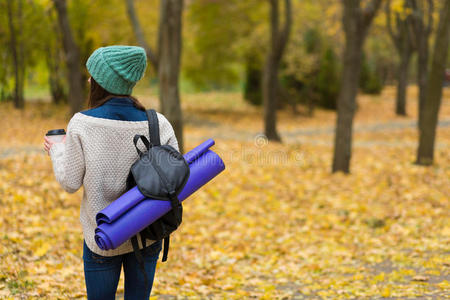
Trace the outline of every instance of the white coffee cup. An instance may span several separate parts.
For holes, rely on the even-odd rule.
[[[49,130],[46,134],[46,135],[49,139],[55,143],[62,142],[66,134],[66,133],[64,129],[55,129],[53,130]]]

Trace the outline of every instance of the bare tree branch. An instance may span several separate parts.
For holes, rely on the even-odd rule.
[[[417,51],[418,47],[418,42],[416,38],[415,39],[416,34],[415,23],[414,10],[408,17],[407,27],[408,37],[413,51]],[[413,10],[413,6],[411,2],[413,0],[405,0],[405,6]]]
[[[421,19],[420,17],[418,8],[416,0],[408,0],[412,9],[412,13],[413,17],[412,19],[413,23],[413,28],[416,34],[420,31],[420,24],[419,20]]]
[[[433,27],[433,13],[434,9],[433,0],[429,0],[427,1],[428,5],[427,17],[428,21],[426,25],[424,23],[425,30],[428,36],[431,32]]]
[[[426,36],[430,35],[433,27],[433,15],[434,7],[433,0],[427,0],[428,5],[422,5],[418,5],[417,0],[408,0],[413,11],[413,15],[414,29],[416,33],[416,36],[420,37],[425,34]],[[418,2],[423,4],[426,2]],[[426,19],[425,17],[425,13],[427,13]],[[424,7],[427,6],[428,10]]]
[[[372,20],[376,14],[383,0],[370,0],[370,1],[363,10],[362,19],[362,23],[363,21],[364,28],[368,27],[372,21]]]
[[[394,32],[391,21],[391,7],[390,9],[391,4],[391,0],[387,0],[385,7],[386,20],[388,32],[396,47],[399,48],[398,40],[399,38],[399,32]]]
[[[59,28],[61,29],[63,47],[66,59],[68,70],[67,74],[69,83],[69,91],[68,98],[71,108],[71,113],[72,115],[81,110],[83,106],[83,91],[85,87],[82,78],[80,59],[80,50],[74,39],[69,20],[66,0],[53,0],[53,2],[57,12]]]
[[[285,22],[282,33],[281,31],[280,34],[280,42],[278,43],[282,48],[278,51],[283,52],[288,40],[292,25],[292,11],[291,0],[285,0]]]
[[[158,59],[146,41],[144,34],[137,16],[135,12],[134,4],[134,0],[125,0],[127,8],[127,12],[132,26],[133,31],[137,40],[138,44],[145,49],[148,58],[154,67],[155,71],[159,70],[158,69]]]
[[[279,0],[270,0],[271,10],[271,21],[272,19],[271,26],[271,36],[279,37]],[[280,41],[276,39],[272,39],[272,49],[275,49],[276,44]]]

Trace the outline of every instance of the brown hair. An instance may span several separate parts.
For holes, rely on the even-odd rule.
[[[141,110],[145,111],[146,109],[140,101],[134,97],[130,95],[123,95],[113,94],[107,91],[96,82],[92,76],[90,79],[90,90],[89,94],[88,105],[89,109],[99,107],[112,98],[128,98],[132,100],[135,107]]]

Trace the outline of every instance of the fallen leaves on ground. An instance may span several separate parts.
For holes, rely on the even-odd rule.
[[[362,147],[355,146],[352,161],[352,175],[330,174],[331,146],[302,143],[278,144],[236,141],[232,139],[217,139],[213,150],[223,157],[227,168],[223,173],[185,202],[182,226],[173,234],[168,262],[158,262],[152,300],[169,295],[192,298],[240,299],[245,298],[272,299],[289,299],[307,297],[315,299],[402,297],[445,297],[450,289],[450,246],[449,200],[450,190],[450,154],[447,148],[436,149],[436,164],[428,168],[414,165],[415,147],[402,144],[387,147],[381,143]],[[82,233],[78,218],[82,190],[74,194],[65,194],[54,179],[49,158],[45,154],[20,152],[0,159],[0,264],[0,298],[85,298],[82,252]],[[186,150],[198,144],[189,137],[201,138],[201,130],[189,129],[186,133]],[[383,142],[385,133],[356,134],[355,143],[374,137]],[[439,128],[439,143],[450,143],[450,128]],[[406,142],[414,139],[408,129],[399,129],[394,133],[400,143],[404,130]],[[44,118],[32,125],[45,128]],[[122,275],[119,292],[124,290]],[[323,140],[329,142],[330,136],[323,136]],[[52,125],[62,121],[54,119]]]

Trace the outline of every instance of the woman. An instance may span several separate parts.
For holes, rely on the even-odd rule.
[[[90,84],[89,109],[75,114],[68,123],[65,141],[61,143],[53,143],[45,137],[44,147],[51,158],[56,179],[67,192],[74,193],[83,185],[84,191],[80,211],[80,220],[82,225],[84,238],[83,255],[85,279],[88,299],[114,299],[123,263],[125,278],[125,299],[148,299],[150,295],[157,261],[161,250],[161,241],[150,241],[150,245],[145,248],[145,268],[149,281],[148,289],[145,289],[145,280],[136,260],[130,240],[115,249],[106,251],[100,249],[93,238],[96,226],[95,215],[126,191],[126,180],[130,167],[139,158],[133,143],[134,135],[141,134],[149,138],[149,130],[145,108],[138,100],[130,96],[133,88],[144,74],[146,66],[146,54],[144,48],[131,46],[111,46],[98,48],[89,58],[86,65],[90,75]],[[162,114],[158,113],[161,144],[169,144],[178,150],[178,144],[172,126]],[[138,237],[140,250],[142,245]]]

